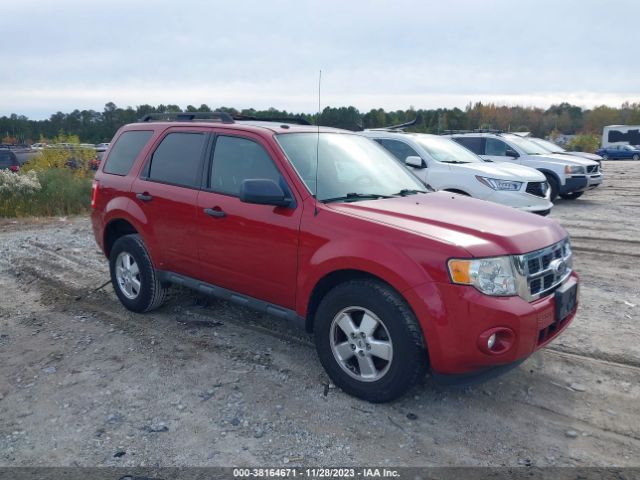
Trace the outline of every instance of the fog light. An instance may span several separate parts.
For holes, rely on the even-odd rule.
[[[495,327],[485,331],[478,336],[477,343],[478,348],[484,353],[490,355],[500,355],[505,353],[511,349],[514,345],[516,337],[514,331],[506,327]]]

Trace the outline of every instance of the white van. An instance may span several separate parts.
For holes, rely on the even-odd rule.
[[[636,146],[640,145],[640,125],[610,125],[603,128],[602,140],[601,144],[602,148],[606,148],[612,145],[629,145]]]

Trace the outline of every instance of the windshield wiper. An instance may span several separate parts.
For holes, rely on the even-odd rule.
[[[471,163],[473,162],[468,162],[456,160],[441,160],[442,163],[460,164],[464,164]]]
[[[410,189],[403,189],[393,195],[397,196],[401,196],[403,197],[405,196],[412,195],[420,193],[428,193],[428,192],[424,190]]]
[[[361,200],[373,200],[383,198],[393,198],[392,196],[380,194],[360,193],[354,192],[350,192],[344,196],[331,198],[322,200],[323,203],[326,203],[344,201],[349,202]]]

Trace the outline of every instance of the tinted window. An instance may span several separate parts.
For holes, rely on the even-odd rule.
[[[487,138],[485,146],[485,155],[502,156],[506,156],[507,144],[503,141],[491,138]]]
[[[123,133],[119,138],[111,150],[103,170],[106,173],[124,176],[128,174],[135,160],[142,149],[146,144],[152,135],[153,131],[129,131]]]
[[[199,133],[170,133],[165,137],[152,155],[148,177],[150,180],[185,186],[197,187],[201,184],[199,180],[203,148],[205,141],[205,134]]]
[[[217,192],[238,196],[242,181],[246,179],[270,179],[280,184],[280,174],[267,153],[262,146],[253,141],[239,137],[219,136],[216,141],[211,173],[210,188]]]
[[[0,150],[0,168],[7,168],[11,166],[17,165],[17,161],[14,158],[14,157],[13,153],[7,150]]]
[[[406,144],[402,142],[394,140],[384,139],[375,139],[379,143],[403,163],[408,156],[420,156],[416,151]]]
[[[482,149],[482,137],[456,137],[452,139],[456,140],[455,141],[476,154],[479,155],[483,154]]]

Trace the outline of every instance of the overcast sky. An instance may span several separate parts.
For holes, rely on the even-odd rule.
[[[317,111],[318,72],[322,69],[322,106],[354,106],[362,111],[380,107],[389,109],[459,107],[477,101],[545,107],[564,101],[586,107],[603,104],[618,106],[625,101],[640,102],[640,0],[448,0],[444,1],[270,0],[183,1],[0,0],[2,19],[0,30],[0,115],[19,113],[38,120],[58,111],[69,112],[76,108],[102,110],[109,100],[122,107],[149,104],[206,105],[261,109],[271,107],[297,112]]]

